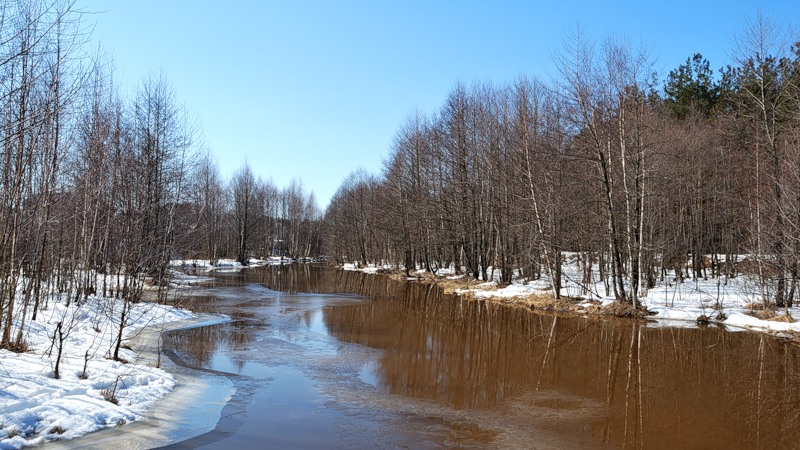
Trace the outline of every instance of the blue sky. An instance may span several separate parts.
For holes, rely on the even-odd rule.
[[[612,1],[353,1],[149,1],[78,0],[78,7],[94,13],[85,17],[94,28],[92,39],[115,57],[117,82],[129,90],[149,74],[163,70],[177,96],[201,122],[204,142],[215,154],[223,176],[229,177],[247,160],[256,175],[285,187],[294,177],[315,193],[323,209],[345,176],[359,167],[379,173],[399,125],[412,111],[433,112],[439,108],[455,82],[490,81],[497,84],[510,82],[522,74],[544,78],[554,74],[552,55],[561,45],[563,35],[580,25],[593,39],[600,40],[611,34],[650,49],[656,68],[662,75],[698,51],[708,58],[715,69],[731,62],[734,36],[760,11],[787,24],[800,24],[800,3],[794,0],[737,2],[709,1],[634,2]]]

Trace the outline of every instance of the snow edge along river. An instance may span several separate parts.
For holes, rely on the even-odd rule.
[[[106,448],[110,445],[119,448],[146,448],[178,442],[212,430],[219,419],[223,408],[233,394],[233,385],[229,378],[179,366],[161,353],[162,334],[182,329],[225,322],[228,318],[216,315],[199,315],[183,309],[143,302],[133,305],[121,354],[127,364],[107,358],[118,322],[112,319],[119,300],[91,297],[82,302],[69,305],[53,300],[35,322],[29,322],[24,339],[30,349],[22,354],[0,349],[0,449],[14,449],[46,443],[45,448]],[[69,324],[58,380],[54,378],[55,351],[49,351],[58,322]],[[105,399],[113,390],[117,404]],[[120,447],[120,432],[125,434],[124,444]],[[87,352],[86,375],[83,369]]]

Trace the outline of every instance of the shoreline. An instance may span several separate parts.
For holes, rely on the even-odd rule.
[[[165,346],[163,336],[177,331],[229,322],[226,316],[208,313],[195,313],[196,317],[158,325],[149,325],[135,331],[126,342],[136,354],[135,364],[156,366],[160,359],[160,367],[174,377],[176,386],[144,412],[141,419],[118,428],[105,428],[72,440],[50,441],[41,445],[46,449],[103,449],[107,448],[134,449],[165,447],[185,448],[180,444],[208,440],[207,435],[215,430],[224,419],[223,410],[240,400],[232,381],[226,374],[189,366],[178,359],[176,355]],[[657,326],[684,328],[697,328],[705,326],[721,326],[728,332],[753,332],[800,343],[800,333],[790,330],[775,330],[757,326],[748,326],[712,319],[705,323],[689,318],[630,314],[631,307],[614,302],[568,297],[556,300],[547,292],[535,293],[531,290],[527,296],[492,295],[498,288],[474,280],[427,276],[407,277],[401,273],[387,271],[357,270],[367,275],[381,275],[390,280],[421,284],[433,284],[444,293],[468,300],[479,300],[515,308],[523,308],[539,314],[597,318],[608,317],[646,321]],[[653,307],[691,315],[698,311],[652,305],[645,307],[649,312]],[[744,309],[730,306],[725,308],[726,313],[741,314],[733,311]],[[341,267],[336,270],[353,271]],[[753,321],[762,321],[752,316]]]
[[[729,299],[724,301],[724,319],[719,319],[718,311],[713,308],[713,304],[674,306],[666,306],[650,302],[638,309],[613,299],[593,299],[565,296],[556,300],[549,291],[533,288],[516,295],[507,295],[494,284],[468,278],[453,278],[431,274],[427,272],[418,272],[418,276],[407,277],[402,271],[387,269],[366,268],[356,269],[335,265],[337,270],[362,272],[366,275],[386,276],[389,280],[421,284],[433,284],[444,293],[454,295],[463,299],[484,301],[516,308],[524,308],[539,314],[560,314],[577,317],[609,317],[642,321],[659,326],[682,328],[697,328],[707,326],[718,326],[729,332],[750,332],[764,334],[800,345],[800,322],[781,321],[782,315],[774,316],[779,320],[761,319],[754,315],[758,309],[732,305]],[[800,307],[796,305],[789,309],[790,317],[800,317]],[[783,308],[775,308],[776,313],[782,314]],[[513,283],[505,288],[521,287]],[[494,291],[502,294],[495,296]]]
[[[193,368],[172,359],[172,355],[164,351],[163,335],[181,330],[224,323],[231,320],[225,316],[205,313],[196,313],[197,317],[159,325],[147,326],[136,331],[135,335],[128,340],[128,344],[137,355],[136,364],[155,366],[160,357],[160,367],[174,377],[176,384],[172,390],[146,410],[142,419],[119,427],[102,429],[71,440],[51,441],[42,444],[39,448],[48,449],[143,449],[167,446],[196,437],[213,430],[220,419],[222,411],[234,394],[233,383],[224,375]]]
[[[73,440],[47,442],[42,445],[46,449],[102,449],[116,447],[120,449],[166,448],[191,448],[193,443],[208,443],[214,441],[213,433],[225,419],[226,408],[235,407],[242,394],[237,392],[232,380],[226,374],[192,367],[182,362],[167,346],[163,337],[172,332],[223,323],[231,320],[225,316],[208,313],[195,313],[196,317],[158,325],[149,325],[135,331],[127,343],[136,355],[135,364],[156,366],[160,358],[160,367],[174,377],[176,386],[144,412],[141,419],[117,428],[106,428]],[[590,300],[583,298],[568,297],[556,300],[548,292],[534,293],[530,291],[528,296],[491,295],[500,290],[479,281],[428,276],[410,277],[395,272],[358,270],[366,275],[383,275],[389,280],[421,284],[432,284],[443,293],[467,300],[479,300],[515,308],[523,308],[539,314],[581,317],[616,317],[646,321],[659,327],[696,328],[713,325],[722,327],[729,332],[755,332],[800,343],[800,334],[792,331],[778,331],[757,327],[749,327],[713,319],[706,323],[686,318],[667,317],[655,315],[633,315],[617,302]],[[731,306],[725,309],[726,314],[743,308]],[[679,307],[672,311],[695,314]],[[337,270],[349,271],[341,266]],[[645,307],[648,311],[655,305]]]

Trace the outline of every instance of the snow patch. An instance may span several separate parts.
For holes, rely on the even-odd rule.
[[[67,297],[53,297],[46,308],[39,311],[35,322],[28,316],[24,338],[30,350],[24,354],[0,349],[0,449],[13,449],[39,444],[46,441],[72,439],[106,427],[119,426],[140,419],[145,410],[175,387],[175,378],[164,370],[144,364],[134,364],[138,356],[134,349],[122,349],[121,356],[131,362],[125,363],[111,360],[123,304],[122,300],[94,297],[67,305]],[[196,317],[191,312],[163,305],[143,302],[131,305],[123,337],[130,340],[145,327],[159,327],[167,323]],[[60,323],[65,338],[59,370],[61,379],[54,379],[57,346],[52,343]]]

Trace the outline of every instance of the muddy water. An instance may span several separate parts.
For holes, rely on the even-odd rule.
[[[651,323],[600,318],[568,318],[534,313],[529,310],[447,296],[430,286],[389,281],[380,277],[300,266],[260,269],[224,278],[201,296],[191,297],[189,307],[229,314],[236,322],[174,333],[168,343],[175,355],[187,364],[230,374],[237,390],[215,430],[174,447],[241,448],[471,448],[796,448],[800,442],[800,400],[798,352],[795,346],[761,334],[728,332],[715,328],[687,329],[661,328]]]

